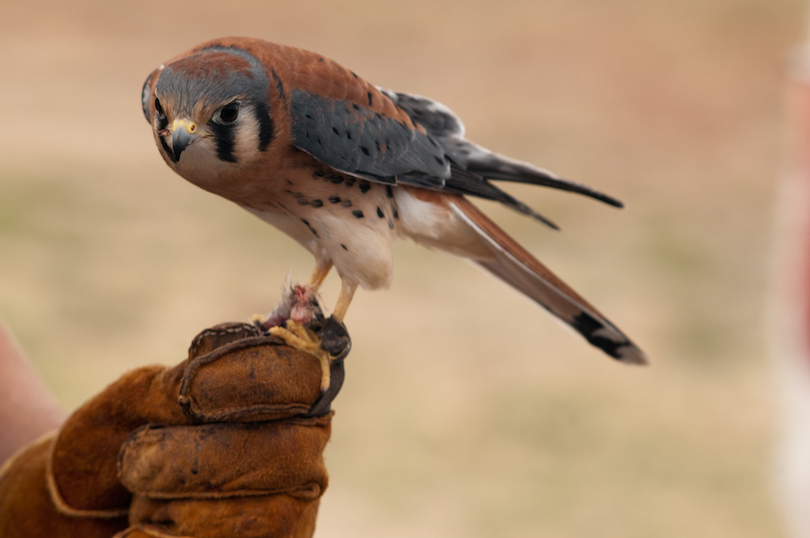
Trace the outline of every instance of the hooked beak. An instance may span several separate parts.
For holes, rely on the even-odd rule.
[[[166,130],[165,137],[171,136],[171,152],[167,152],[174,162],[178,162],[181,154],[187,147],[200,137],[199,129],[196,123],[185,119],[180,118],[174,120],[170,126]]]

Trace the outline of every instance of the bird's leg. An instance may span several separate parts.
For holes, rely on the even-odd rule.
[[[333,265],[331,261],[324,262],[319,260],[309,282],[308,286],[314,290],[317,291],[331,269]]]
[[[344,319],[357,287],[357,284],[350,284],[343,280],[341,291],[339,295],[337,303],[335,307],[333,315],[338,321],[342,323]]]

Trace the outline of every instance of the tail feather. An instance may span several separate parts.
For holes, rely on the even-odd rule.
[[[473,261],[514,288],[523,293],[581,334],[587,341],[617,360],[632,364],[649,364],[646,355],[636,345],[597,310],[510,237],[471,203],[462,197],[457,197],[449,204],[454,213],[491,246],[492,257]]]

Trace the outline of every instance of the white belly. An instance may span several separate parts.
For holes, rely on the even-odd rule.
[[[243,206],[247,210],[266,222],[271,224],[294,239],[313,254],[319,263],[331,262],[343,280],[367,289],[377,289],[389,286],[392,277],[393,265],[392,244],[394,233],[387,220],[374,218],[348,219],[343,216],[339,217],[325,207],[320,211],[308,214],[305,222],[302,218],[289,212],[259,210],[251,207]]]

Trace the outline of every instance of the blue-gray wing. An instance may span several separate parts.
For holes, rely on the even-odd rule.
[[[290,101],[292,134],[295,146],[327,165],[341,172],[380,183],[411,185],[440,190],[451,176],[451,166],[444,150],[429,132],[420,130],[351,101],[326,98],[301,89],[292,91]]]
[[[410,185],[464,195],[470,195],[496,201],[557,229],[554,223],[491,183],[489,179],[535,184],[582,194],[620,208],[621,202],[587,186],[565,180],[546,170],[492,152],[467,140],[463,123],[450,109],[438,102],[416,95],[395,92],[378,88],[395,106],[409,118],[412,126],[350,101],[326,98],[298,88],[291,95],[292,132],[295,146],[340,172],[381,183]]]

